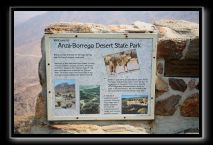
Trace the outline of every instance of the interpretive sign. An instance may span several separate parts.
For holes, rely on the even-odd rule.
[[[120,34],[115,33],[111,34],[72,33],[68,34],[45,34],[46,63],[47,81],[47,98],[48,120],[143,120],[154,119],[155,85],[156,57],[156,52],[157,34],[134,33]]]

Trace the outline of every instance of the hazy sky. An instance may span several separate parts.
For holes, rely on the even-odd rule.
[[[16,26],[21,23],[25,22],[31,18],[45,13],[49,11],[15,11],[14,14],[14,25]],[[197,22],[199,19],[199,13],[197,10],[196,12],[194,11],[192,15],[189,15],[189,13],[185,11],[172,11],[173,12],[171,16],[169,15],[171,17],[173,16],[175,18],[179,16],[180,15],[182,15],[181,19],[184,19],[183,14],[186,14],[185,18],[190,18],[191,16],[194,20],[194,17],[197,17]],[[156,19],[159,17],[154,15],[158,14],[162,14],[159,16],[163,17],[163,16],[168,14],[170,11],[152,11],[153,15],[152,17]],[[114,12],[110,11],[103,11],[99,13],[102,14],[106,17],[108,15],[106,15],[108,12],[110,16],[112,12],[115,16],[116,17],[117,15],[115,14],[120,14],[118,13],[123,11],[118,11]],[[91,11],[87,13],[91,18],[91,15],[93,15],[93,11]],[[135,12],[130,11],[129,14],[134,16],[135,14]],[[81,13],[84,14],[86,18],[87,16],[87,15],[86,16],[83,10],[82,12],[78,12],[79,16]],[[142,15],[146,14],[145,13],[144,11],[140,11],[140,12],[136,12],[139,13],[141,12],[141,14]],[[140,20],[141,19],[143,18],[141,15]],[[137,16],[139,20],[138,14],[137,15]],[[82,20],[82,15],[81,18]],[[149,12],[148,10],[147,12]],[[97,14],[96,12],[95,14]]]
[[[21,23],[26,21],[35,16],[46,13],[48,11],[16,11],[14,12],[14,16],[15,20],[14,18],[14,24],[15,26]]]
[[[69,85],[74,84],[75,84],[75,80],[55,80],[55,86],[59,84],[66,83],[71,84]]]

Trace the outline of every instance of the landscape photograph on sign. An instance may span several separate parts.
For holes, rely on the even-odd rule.
[[[79,89],[80,91],[80,114],[99,114],[100,112],[100,85],[80,85]]]
[[[122,114],[147,114],[148,108],[148,96],[140,95],[122,95]]]
[[[117,53],[111,54],[104,56],[104,60],[108,76],[109,75],[113,75],[121,73],[124,73],[136,70],[139,70],[139,64],[136,49],[132,49],[130,50],[124,51]]]
[[[55,94],[55,109],[62,109],[60,108],[67,109],[75,109],[76,103],[75,86],[75,80],[55,80],[55,88],[54,86]]]

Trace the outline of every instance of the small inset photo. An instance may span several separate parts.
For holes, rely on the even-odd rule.
[[[55,108],[58,109],[62,108],[65,109],[75,109],[76,105],[75,87],[75,80],[55,80],[55,88],[54,86],[55,94]]]
[[[122,95],[122,114],[147,114],[148,108],[148,96],[144,95]]]
[[[116,74],[130,72],[135,70],[139,70],[139,64],[136,49],[129,49],[131,50],[124,51],[117,53],[111,54],[104,56],[104,60],[108,76],[109,75],[114,75]]]
[[[100,112],[100,85],[80,85],[80,114],[99,114]]]

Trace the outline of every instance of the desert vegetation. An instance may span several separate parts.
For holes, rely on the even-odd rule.
[[[63,84],[59,84],[55,86],[55,107],[58,108],[72,108],[72,107],[75,103],[75,84],[61,83]]]
[[[100,112],[100,86],[94,85],[84,85],[80,86],[80,113],[83,114],[99,114]]]

